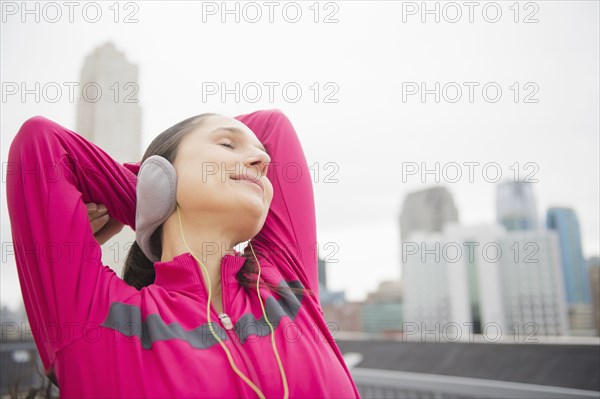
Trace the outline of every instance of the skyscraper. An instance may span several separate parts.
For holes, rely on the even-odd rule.
[[[325,261],[320,257],[318,257],[318,274],[319,284],[323,286],[325,288],[327,288],[327,282],[326,265]]]
[[[401,239],[403,241],[409,238],[411,234],[417,231],[430,233],[435,232],[440,232],[446,223],[458,221],[458,212],[451,194],[445,187],[432,187],[432,188],[410,193],[407,196],[402,207],[400,219]]]
[[[588,258],[588,267],[591,291],[592,301],[592,308],[594,317],[594,321],[596,334],[600,336],[600,258],[596,257]]]
[[[319,287],[319,293],[320,301],[321,305],[338,304],[342,304],[346,302],[345,297],[345,291],[332,291],[327,287],[326,271],[327,265],[326,261],[322,258],[318,256],[318,265]]]
[[[456,243],[449,239],[446,231],[453,225],[448,225],[439,233],[413,233],[410,242],[404,241],[402,247],[402,278],[404,290],[404,327],[405,331],[413,330],[417,333],[421,333],[424,339],[444,340],[447,336],[462,335],[463,330],[472,322],[472,317],[469,300],[468,273],[465,257],[461,255],[457,261],[454,256],[447,253],[447,249],[452,249]]]
[[[138,99],[138,67],[128,62],[124,54],[115,47],[113,43],[108,42],[98,47],[85,58],[80,75],[80,95],[77,105],[77,132],[98,146],[119,163],[140,161],[141,157],[141,111]],[[131,244],[135,239],[135,232],[126,225],[123,230],[103,245],[103,263],[114,269],[117,274],[121,275],[125,257]]]
[[[98,47],[86,57],[80,75],[80,94],[77,105],[77,132],[100,147],[121,163],[139,161],[141,157],[141,111],[139,103],[138,66],[128,62],[124,54],[115,47],[113,43],[108,42]]]
[[[578,220],[574,210],[567,208],[554,207],[547,210],[546,225],[548,229],[556,230],[559,237],[562,262],[562,267],[567,297],[568,304],[580,303],[591,304],[590,286],[589,279],[581,244],[580,229]]]
[[[501,225],[465,226],[449,223],[441,233],[425,234],[413,238],[414,242],[406,243],[403,248],[403,278],[405,289],[404,300],[405,326],[424,336],[437,333],[440,340],[449,339],[467,331],[489,335],[491,330],[506,335],[515,335],[515,340],[538,335],[567,335],[567,311],[560,262],[560,251],[556,232],[547,230],[507,231]]]
[[[567,335],[569,330],[568,312],[563,277],[561,270],[560,248],[558,234],[553,230],[537,229],[539,230],[510,231],[500,239],[502,254],[499,264],[502,282],[503,304],[505,311],[506,328],[517,334],[523,339],[529,339],[538,335]]]
[[[502,225],[508,230],[527,230],[539,228],[538,222],[537,211],[534,195],[531,183],[516,181],[507,181],[497,185],[496,205],[497,217],[497,222]]]

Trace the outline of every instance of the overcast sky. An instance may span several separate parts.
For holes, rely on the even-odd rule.
[[[321,173],[314,183],[320,253],[337,261],[328,267],[329,288],[346,290],[348,299],[360,300],[382,280],[400,277],[399,212],[406,193],[436,185],[434,176],[417,174],[403,178],[402,171],[414,164],[432,169],[437,161],[448,173],[440,178],[453,195],[463,224],[493,223],[495,219],[494,167],[483,174],[483,166],[499,166],[503,177],[512,180],[516,161],[522,177],[532,173],[540,220],[549,206],[574,207],[580,220],[585,257],[599,255],[599,3],[595,1],[562,1],[512,2],[479,2],[472,11],[461,3],[439,2],[439,23],[433,14],[422,14],[421,2],[369,2],[353,1],[293,3],[278,2],[270,22],[268,5],[238,3],[240,20],[229,14],[222,23],[220,2],[151,2],[120,3],[118,16],[112,2],[76,6],[69,23],[69,9],[60,1],[61,18],[54,9],[39,7],[39,22],[31,15],[22,13],[21,2],[2,2],[0,75],[3,84],[0,123],[2,161],[6,160],[9,144],[23,121],[38,113],[74,130],[76,104],[68,99],[67,88],[57,103],[6,94],[7,84],[36,84],[77,82],[84,57],[104,42],[111,41],[139,68],[139,99],[142,109],[143,149],[157,134],[182,119],[204,112],[219,112],[232,116],[258,109],[279,108],[287,114],[299,134],[309,164]],[[11,241],[5,194],[3,167],[1,303],[11,305],[21,302],[13,256],[4,257],[5,243]],[[260,102],[251,103],[247,97],[236,103],[231,95],[223,102],[217,94],[203,99],[203,83],[246,84],[253,81],[264,88]],[[281,91],[282,85],[302,88],[302,94],[295,103]],[[421,82],[431,91],[439,81],[440,102],[435,103],[434,93],[420,99]],[[279,82],[271,103],[265,82]],[[454,162],[462,167],[462,180],[450,182],[455,173]],[[477,162],[471,183],[466,163]],[[101,10],[101,18],[94,23],[96,8]],[[253,24],[257,9],[263,16]],[[320,89],[317,103],[314,98],[315,87]],[[298,7],[303,14],[294,24]],[[463,95],[454,102],[459,88]],[[126,17],[137,22],[124,24]],[[339,182],[327,182],[327,175]]]

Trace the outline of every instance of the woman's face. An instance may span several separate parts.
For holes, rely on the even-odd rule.
[[[266,218],[273,195],[273,186],[266,176],[267,169],[270,159],[263,146],[252,130],[238,120],[220,115],[207,117],[197,128],[185,135],[180,143],[174,164],[177,174],[177,200],[181,210],[187,217],[200,218],[208,224],[217,223],[222,226],[231,226],[237,233],[239,242],[250,239],[260,231]],[[253,180],[259,184],[254,183],[245,179]]]

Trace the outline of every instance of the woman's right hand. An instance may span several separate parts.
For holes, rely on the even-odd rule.
[[[92,203],[85,203],[88,212],[88,216],[94,236],[100,245],[102,245],[123,229],[124,225],[115,219],[110,217],[105,206],[101,204]]]

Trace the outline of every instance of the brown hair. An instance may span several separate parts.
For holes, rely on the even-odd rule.
[[[208,117],[220,115],[216,113],[204,113],[186,119],[174,125],[161,133],[150,143],[143,156],[141,162],[142,163],[149,157],[153,155],[161,156],[173,164],[177,154],[179,144],[186,135],[201,125]],[[144,287],[154,283],[155,277],[154,263],[149,259],[145,255],[135,240],[126,256],[122,277],[125,282],[139,290]],[[255,263],[251,250],[247,247],[243,255],[246,259],[242,267],[237,273],[236,278],[240,285],[247,289],[256,288],[256,278],[252,279],[251,276],[258,273],[258,267]],[[151,251],[160,259],[162,255],[162,244],[161,240],[162,230],[161,224],[150,237]],[[295,293],[304,293],[313,294],[309,288],[279,287],[271,283],[263,282],[269,288],[281,294],[283,290],[290,290]],[[255,249],[257,257],[264,256],[259,250]]]

